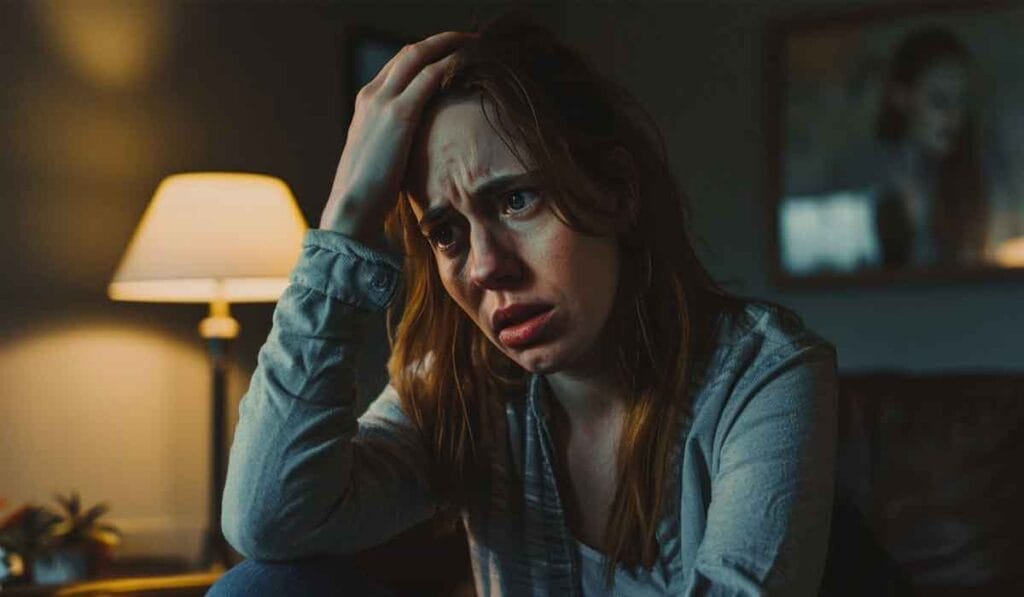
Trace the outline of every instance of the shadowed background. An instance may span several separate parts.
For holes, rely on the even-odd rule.
[[[80,490],[86,501],[110,501],[111,519],[126,532],[119,554],[160,553],[196,559],[206,515],[209,390],[205,347],[196,330],[206,306],[112,303],[105,288],[158,182],[169,173],[198,170],[235,170],[267,173],[284,179],[291,187],[308,222],[317,224],[343,143],[350,109],[344,83],[346,27],[364,24],[411,40],[449,28],[464,28],[506,6],[500,3],[142,2],[88,0],[80,2],[0,2],[0,268],[0,495],[12,504],[47,501],[54,491]],[[695,228],[711,271],[735,290],[776,300],[796,309],[813,328],[837,345],[843,371],[881,370],[938,371],[1020,369],[1024,319],[1017,313],[1024,294],[1022,283],[907,286],[781,292],[770,285],[762,112],[762,32],[769,19],[799,12],[803,4],[773,0],[757,2],[688,2],[630,5],[566,2],[532,5],[538,17],[636,93],[663,129],[675,172],[694,202]],[[272,305],[237,305],[233,311],[242,326],[229,385],[231,421],[269,329]],[[379,327],[368,342],[361,387],[368,396],[381,385],[386,344]],[[841,9],[866,3],[816,2]]]

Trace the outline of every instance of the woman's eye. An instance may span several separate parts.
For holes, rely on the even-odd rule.
[[[449,224],[442,224],[429,231],[428,239],[432,245],[442,251],[448,251],[453,248],[457,239],[455,229]]]
[[[538,200],[537,193],[533,190],[527,189],[513,191],[505,196],[505,201],[504,212],[508,214],[513,214],[521,212],[532,206]]]

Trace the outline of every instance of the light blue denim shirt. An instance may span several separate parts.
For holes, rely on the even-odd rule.
[[[246,557],[271,560],[293,559],[318,554],[347,554],[377,545],[434,514],[441,506],[428,489],[428,456],[390,384],[357,419],[354,364],[367,318],[390,304],[400,279],[400,264],[394,256],[367,248],[337,232],[308,230],[300,259],[274,312],[273,325],[240,408],[224,494],[222,526],[230,543]],[[667,490],[672,499],[658,526],[659,560],[651,569],[616,568],[615,595],[815,595],[824,569],[832,502],[836,432],[835,349],[808,330],[789,311],[751,302],[741,315],[720,319],[715,332],[715,347],[701,375],[692,381],[692,413],[684,418]],[[548,388],[543,376],[532,376],[526,395],[508,401],[504,416],[493,422],[495,480],[485,498],[462,508],[477,595],[600,595],[600,553],[578,542],[569,532],[558,492],[548,422]]]

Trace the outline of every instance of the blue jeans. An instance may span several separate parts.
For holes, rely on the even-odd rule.
[[[353,566],[350,559],[339,557],[318,557],[284,562],[274,562],[246,560],[227,571],[207,592],[207,597],[267,596],[284,597],[294,596],[315,597],[325,596],[394,597],[395,593],[371,580]]]

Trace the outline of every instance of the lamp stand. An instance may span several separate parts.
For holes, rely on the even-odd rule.
[[[211,440],[211,460],[209,490],[209,524],[205,537],[201,563],[203,567],[223,570],[231,565],[230,549],[220,529],[222,494],[226,476],[226,453],[225,438],[228,364],[231,339],[236,338],[239,328],[238,322],[232,318],[226,301],[211,302],[209,316],[199,324],[200,335],[207,340],[212,373]]]

